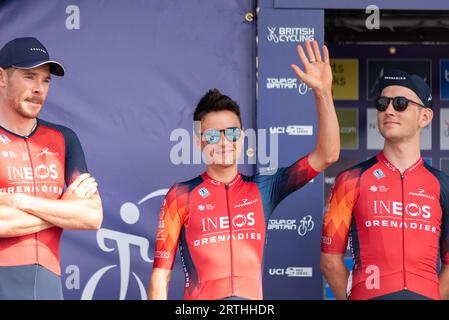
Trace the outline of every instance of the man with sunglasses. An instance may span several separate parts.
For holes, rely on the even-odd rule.
[[[0,49],[0,299],[17,300],[58,300],[63,298],[61,280],[59,244],[63,229],[99,229],[102,219],[102,206],[95,179],[88,174],[82,147],[75,133],[69,128],[44,121],[38,117],[48,94],[52,75],[63,76],[66,72],[59,62],[51,60],[47,50],[37,38],[14,38]]]
[[[238,173],[237,160],[240,155],[244,138],[239,106],[236,102],[216,89],[209,91],[200,101],[194,113],[196,140],[207,166],[206,172],[192,180],[174,185],[167,194],[162,207],[156,241],[154,265],[148,295],[150,299],[167,299],[168,287],[177,247],[179,241],[186,279],[184,299],[262,299],[263,257],[266,225],[276,205],[291,193],[299,189],[328,166],[337,160],[339,155],[339,127],[331,95],[332,77],[327,48],[323,47],[324,61],[321,57],[317,42],[305,42],[309,60],[301,46],[298,47],[298,53],[304,66],[304,72],[294,64],[292,67],[300,79],[313,89],[317,104],[319,128],[316,148],[308,155],[300,159],[289,167],[279,169],[273,174],[245,176]]]
[[[449,252],[449,177],[425,163],[420,154],[420,134],[422,129],[429,125],[433,117],[431,90],[423,79],[400,70],[392,70],[385,73],[380,82],[381,96],[376,99],[379,131],[385,139],[383,151],[370,159],[342,172],[337,176],[324,218],[322,240],[321,269],[337,299],[346,299],[349,290],[349,299],[447,299],[449,295]],[[344,264],[349,233],[354,261],[354,266],[351,276]],[[438,275],[439,253],[442,265]]]

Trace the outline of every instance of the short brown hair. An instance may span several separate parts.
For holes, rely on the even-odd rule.
[[[232,100],[229,96],[223,94],[217,89],[215,88],[208,91],[200,100],[194,112],[193,117],[193,121],[201,121],[207,114],[211,112],[222,111],[230,111],[234,113],[238,117],[241,127],[242,124],[240,112],[240,108],[236,101]]]

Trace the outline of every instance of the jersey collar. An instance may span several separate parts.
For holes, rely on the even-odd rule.
[[[26,136],[20,135],[9,130],[0,125],[0,129],[7,133],[19,138],[24,139],[28,139],[32,137],[36,132],[38,129],[40,125],[40,121],[39,118],[36,118],[36,124],[35,126],[28,136]]]
[[[208,172],[204,172],[202,176],[203,179],[208,182],[216,186],[220,186],[218,187],[224,186],[227,184],[223,182],[221,182],[210,177],[207,173]],[[230,188],[231,187],[241,180],[241,175],[238,171],[236,175],[228,184]]]
[[[378,161],[381,163],[390,170],[390,171],[395,172],[395,171],[400,172],[385,156],[383,152],[380,152],[377,156]],[[424,165],[424,161],[421,156],[417,161],[404,171],[404,175],[405,174],[415,171],[420,168]]]

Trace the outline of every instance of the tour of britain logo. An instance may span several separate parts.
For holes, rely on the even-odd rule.
[[[267,81],[266,86],[267,89],[282,90],[286,90],[284,89],[290,90],[292,89],[297,91],[300,95],[304,95],[308,93],[312,89],[307,86],[304,82],[295,78],[275,77],[267,77]]]
[[[299,236],[303,237],[309,232],[313,230],[315,224],[311,215],[305,215],[302,219],[298,221],[295,219],[270,219],[267,230],[296,230]]]

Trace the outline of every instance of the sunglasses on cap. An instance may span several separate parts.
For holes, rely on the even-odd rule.
[[[235,142],[240,139],[241,135],[241,129],[237,127],[229,127],[225,129],[211,129],[204,131],[206,132],[201,133],[201,136],[204,136],[205,140],[208,144],[215,144],[219,142],[221,137],[221,133],[223,132],[227,140],[231,142]]]
[[[428,108],[427,107],[421,104],[406,98],[402,96],[392,97],[381,96],[376,99],[376,109],[381,112],[386,111],[391,101],[394,109],[395,110],[399,112],[406,110],[409,105],[409,103],[411,103],[415,104],[424,108]]]

